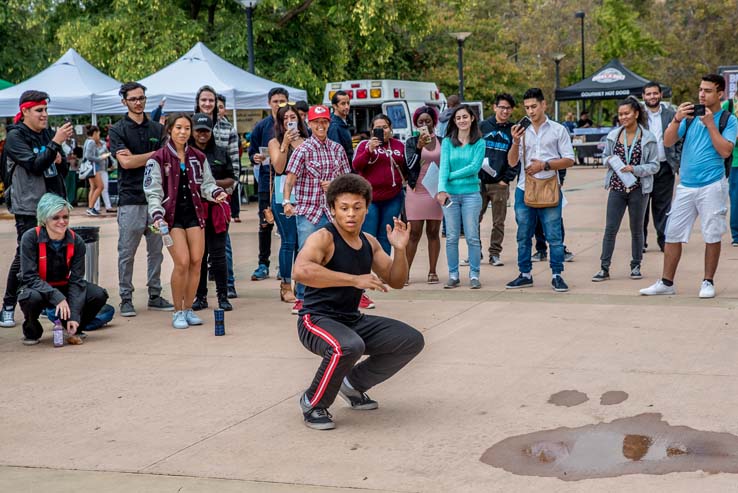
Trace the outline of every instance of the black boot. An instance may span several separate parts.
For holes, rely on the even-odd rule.
[[[233,310],[232,304],[229,301],[227,296],[222,295],[218,295],[218,304],[219,308],[225,311],[229,311]]]
[[[203,310],[208,308],[208,304],[207,299],[208,298],[204,297],[197,296],[194,301],[192,305],[192,310],[197,311]]]

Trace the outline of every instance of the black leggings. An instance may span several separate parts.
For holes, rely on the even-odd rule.
[[[421,333],[403,322],[383,317],[363,315],[353,322],[341,322],[328,317],[317,315],[303,315],[298,320],[298,334],[303,345],[309,350],[323,359],[311,384],[306,393],[312,408],[317,407],[328,408],[336,398],[344,377],[348,377],[349,382],[354,389],[363,392],[391,377],[413,359],[424,348],[424,339]],[[356,364],[364,354],[370,356],[360,363]]]
[[[18,298],[18,302],[25,318],[23,325],[23,333],[26,338],[34,340],[40,339],[44,329],[38,319],[44,309],[55,306],[49,301],[49,294],[44,294],[33,289],[23,288]],[[90,323],[96,316],[105,304],[108,298],[108,294],[103,288],[91,283],[87,283],[84,305],[81,310],[79,332]],[[60,287],[59,289],[66,297],[67,291],[67,287]],[[64,327],[66,321],[62,320]]]
[[[227,229],[221,233],[215,233],[211,215],[206,222],[205,231],[205,246],[201,268],[200,277],[196,295],[202,298],[207,297],[208,290],[207,286],[208,278],[207,274],[208,268],[208,261],[216,284],[216,292],[219,299],[227,297],[227,276],[226,253],[226,245]]]
[[[37,226],[37,220],[36,216],[28,215],[22,215],[18,214],[14,216],[17,236],[17,246],[14,257],[11,263],[7,278],[6,290],[3,303],[5,307],[14,308],[17,301],[18,290],[20,289],[20,282],[19,278],[20,268],[20,250],[21,238],[25,232]]]

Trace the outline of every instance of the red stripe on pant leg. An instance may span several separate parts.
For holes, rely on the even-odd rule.
[[[309,331],[327,342],[333,348],[334,352],[326,369],[320,381],[316,391],[310,402],[310,406],[315,406],[322,398],[326,388],[331,379],[340,358],[343,354],[341,350],[340,345],[336,339],[329,333],[312,322],[309,313],[303,317],[303,322]]]

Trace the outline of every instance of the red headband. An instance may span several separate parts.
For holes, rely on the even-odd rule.
[[[40,101],[28,101],[21,104],[19,108],[20,110],[16,115],[14,119],[14,123],[17,124],[21,120],[22,116],[22,111],[25,109],[29,109],[36,106],[41,105],[47,105],[48,103],[45,99]]]

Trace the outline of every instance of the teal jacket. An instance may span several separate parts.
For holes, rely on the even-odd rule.
[[[485,141],[481,137],[476,143],[455,147],[450,138],[442,140],[438,191],[454,195],[480,193],[480,182],[478,175],[481,168],[485,154]]]

